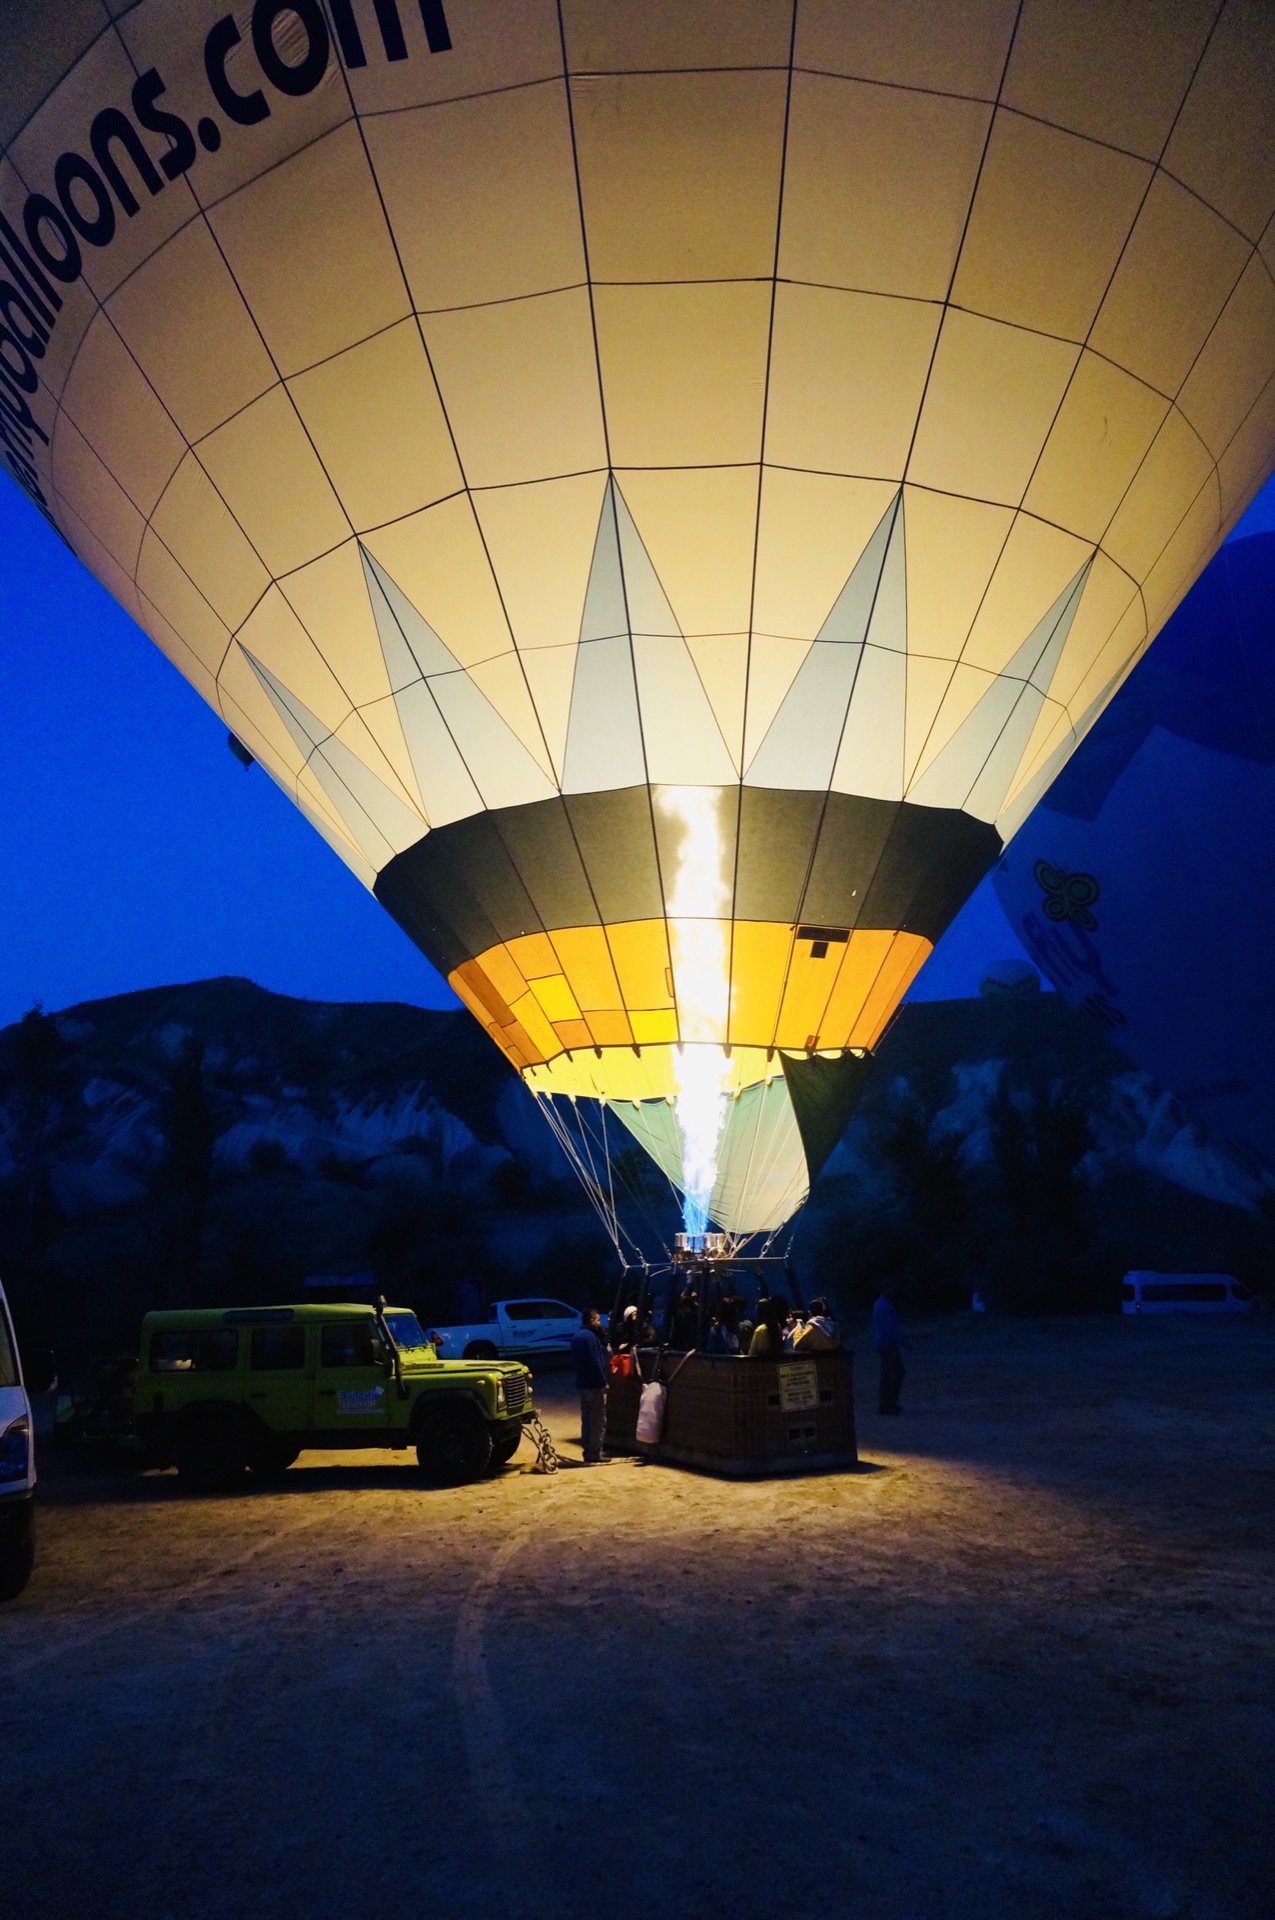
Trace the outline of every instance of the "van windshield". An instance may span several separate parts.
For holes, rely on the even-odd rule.
[[[0,1305],[0,1387],[12,1387],[18,1385],[18,1378],[16,1362],[12,1341],[4,1308]]]

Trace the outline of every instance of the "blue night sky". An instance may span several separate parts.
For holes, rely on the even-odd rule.
[[[0,476],[0,695],[4,745],[0,763],[0,817],[4,823],[4,938],[0,948],[0,1026],[18,1018],[38,999],[50,1010],[133,989],[225,974],[245,976],[280,993],[325,1000],[396,1000],[424,1006],[457,1005],[446,984],[263,773],[245,769],[231,756],[222,722],[61,543],[14,484]],[[974,994],[989,963],[1022,953],[987,882],[952,926],[910,997],[945,998]],[[1236,531],[1275,530],[1275,486],[1272,481]]]

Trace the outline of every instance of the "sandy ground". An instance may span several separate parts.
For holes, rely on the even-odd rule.
[[[902,1420],[879,1420],[861,1367],[861,1473],[739,1485],[628,1461],[544,1478],[521,1467],[458,1492],[421,1489],[406,1455],[305,1455],[278,1489],[199,1501],[181,1495],[174,1476],[109,1472],[45,1451],[42,1559],[27,1594],[0,1613],[0,1911],[6,1920],[181,1916],[196,1920],[633,1916],[896,1920],[1275,1917],[1271,1492],[1275,1478],[1275,1319],[949,1323],[918,1329]],[[571,1396],[560,1373],[539,1383],[565,1454],[575,1461]]]

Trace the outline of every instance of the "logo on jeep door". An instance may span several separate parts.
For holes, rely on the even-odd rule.
[[[336,1396],[337,1414],[359,1414],[380,1412],[384,1388],[379,1386],[368,1390],[350,1391],[338,1391]]]

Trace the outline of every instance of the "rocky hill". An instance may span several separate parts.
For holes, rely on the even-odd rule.
[[[531,1098],[467,1015],[395,1005],[323,1005],[280,997],[239,979],[222,979],[93,1001],[49,1017],[37,1012],[0,1033],[0,1262],[23,1319],[61,1341],[128,1342],[144,1308],[169,1302],[290,1297],[316,1277],[381,1288],[445,1320],[462,1280],[487,1290],[608,1297],[615,1258]],[[1262,1283],[1271,1208],[1268,1178],[1214,1141],[1058,996],[1012,991],[975,1000],[907,1006],[881,1045],[874,1083],[797,1224],[793,1256],[806,1284],[858,1296],[893,1271],[919,1303],[965,1305],[975,1285],[1012,1308],[1109,1305],[1126,1266],[1229,1266]],[[653,1168],[650,1197],[674,1220]]]

